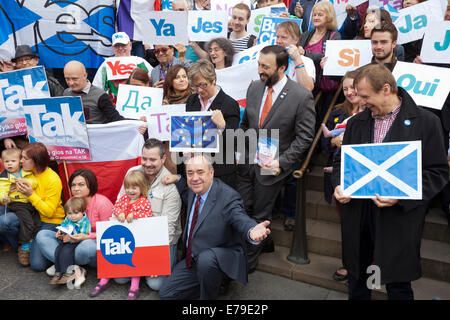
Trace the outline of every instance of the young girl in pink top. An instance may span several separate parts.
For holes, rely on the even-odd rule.
[[[113,208],[113,213],[118,221],[131,223],[135,219],[150,217],[152,216],[151,204],[147,198],[148,190],[148,180],[142,171],[134,170],[127,174],[124,180],[125,193],[115,204]],[[131,277],[131,285],[126,300],[136,300],[139,295],[139,287],[140,277]],[[102,278],[96,286],[90,293],[90,297],[94,297],[106,290],[109,285],[109,278]]]

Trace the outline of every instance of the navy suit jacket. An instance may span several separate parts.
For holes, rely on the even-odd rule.
[[[200,253],[205,250],[210,249],[215,253],[220,269],[232,279],[239,281],[245,285],[247,282],[247,269],[246,246],[247,235],[249,230],[254,227],[257,223],[246,214],[241,197],[236,191],[215,177],[207,198],[199,215],[196,226],[193,231],[191,248],[194,259],[196,261]],[[195,194],[186,184],[185,178],[181,178],[176,184],[178,190],[182,199],[187,205],[188,219],[195,199]],[[183,257],[185,257],[186,246],[187,228],[187,222],[182,235],[183,251]]]

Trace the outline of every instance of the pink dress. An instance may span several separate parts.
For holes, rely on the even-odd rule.
[[[96,221],[109,221],[109,219],[112,215],[113,205],[111,201],[106,197],[100,194],[96,193],[91,199],[86,209],[86,214],[91,224],[91,231],[89,234],[89,239],[96,239]]]

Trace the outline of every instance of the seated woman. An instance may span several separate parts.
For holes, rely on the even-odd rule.
[[[187,74],[188,70],[185,66],[181,65],[173,65],[167,72],[166,78],[163,85],[163,105],[172,104],[182,104],[186,103],[187,99],[191,95],[191,91],[189,86],[189,82]]]
[[[208,58],[214,65],[216,70],[224,69],[231,66],[233,62],[233,58],[235,51],[233,44],[227,39],[223,38],[216,38],[207,43],[205,50],[209,53]]]
[[[56,231],[56,227],[62,222],[65,217],[61,199],[62,183],[60,178],[56,172],[49,168],[50,159],[47,149],[43,143],[31,143],[23,148],[20,162],[23,170],[32,171],[37,181],[37,187],[33,190],[29,182],[22,178],[16,178],[16,187],[18,191],[28,197],[29,201],[38,212],[41,220],[41,225],[39,232],[46,230]],[[0,220],[0,234],[4,235],[10,243],[17,238],[19,231],[19,221],[16,215],[11,212],[7,212]],[[41,253],[36,241],[33,240],[30,251],[25,251],[19,250],[19,256],[24,266],[30,264],[33,270],[38,270],[42,268]]]
[[[130,75],[128,82],[131,85],[140,86],[151,87],[152,84],[151,79],[146,71],[140,68],[135,68]]]
[[[91,224],[91,231],[88,235],[82,234],[71,236],[71,242],[81,242],[75,250],[75,265],[88,265],[95,268],[97,264],[96,249],[96,221],[108,221],[112,214],[113,203],[106,197],[97,193],[98,187],[97,179],[94,173],[90,169],[82,168],[73,172],[69,178],[69,185],[73,197],[84,197],[87,203],[86,214]],[[36,242],[40,249],[42,255],[40,259],[42,261],[40,270],[45,270],[51,263],[55,261],[54,254],[56,248],[60,242],[56,237],[56,230],[43,230],[38,233],[36,237]],[[55,271],[54,266],[47,269],[47,274],[53,276]]]

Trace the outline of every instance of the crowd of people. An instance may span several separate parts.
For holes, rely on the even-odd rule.
[[[205,42],[191,42],[187,45],[144,44],[131,38],[124,31],[112,35],[114,57],[135,57],[136,67],[127,79],[109,80],[104,62],[90,81],[85,65],[76,60],[69,61],[62,70],[63,80],[46,67],[50,96],[81,96],[86,124],[101,124],[125,120],[116,109],[119,83],[163,89],[163,105],[185,104],[187,112],[212,111],[212,120],[219,130],[221,148],[218,154],[171,154],[168,142],[150,137],[144,124],[138,130],[145,138],[140,165],[130,168],[121,182],[122,187],[114,202],[98,192],[99,187],[95,173],[85,168],[72,172],[68,180],[72,198],[64,199],[62,195],[63,183],[43,143],[29,143],[26,135],[6,138],[1,141],[3,171],[0,175],[0,241],[4,251],[17,251],[19,264],[48,274],[52,285],[73,283],[77,289],[85,282],[86,266],[97,268],[96,222],[114,220],[129,224],[135,219],[159,216],[167,216],[170,253],[171,276],[146,275],[145,283],[163,299],[215,299],[226,290],[231,280],[246,284],[250,273],[255,272],[260,254],[275,251],[269,225],[281,209],[284,216],[284,229],[288,232],[295,230],[296,181],[292,175],[308,152],[317,133],[324,132],[316,151],[328,153],[328,162],[324,170],[324,198],[331,204],[334,198],[342,226],[343,266],[332,275],[336,281],[348,280],[349,299],[370,299],[366,269],[372,264],[378,265],[390,299],[414,299],[411,282],[421,277],[420,244],[425,216],[431,200],[438,197],[450,223],[449,147],[450,101],[448,96],[441,111],[417,105],[408,93],[396,84],[392,71],[398,61],[420,63],[421,39],[402,45],[397,44],[398,31],[388,11],[368,6],[368,1],[356,7],[347,4],[345,22],[338,28],[333,4],[324,0],[293,0],[282,18],[303,18],[301,26],[292,20],[280,23],[276,28],[276,45],[266,45],[259,53],[258,65],[259,80],[251,82],[247,90],[245,111],[241,113],[239,103],[218,85],[216,71],[231,67],[234,55],[255,45],[258,39],[246,31],[252,9],[273,5],[283,1],[257,0],[250,7],[241,3],[232,8],[228,38],[218,38]],[[374,143],[422,140],[423,200],[402,200],[379,197],[372,199],[353,199],[343,194],[340,184],[340,146],[347,144]],[[370,39],[373,57],[371,63],[340,77],[323,76],[326,41],[341,39]],[[246,140],[245,155],[237,154],[227,141],[227,130],[276,132],[277,156],[258,163],[249,158],[250,141]],[[26,44],[17,46],[14,58],[1,64],[2,73],[39,66],[39,56]],[[173,0],[173,11],[210,10],[210,0]],[[113,279],[118,283],[132,282],[126,299],[135,301],[139,296],[140,277]],[[110,286],[111,280],[103,277],[89,293],[91,297],[98,296]],[[418,0],[403,0],[404,8],[423,2]],[[450,21],[450,1],[443,19]],[[182,165],[173,160],[178,157],[185,159]],[[327,116],[333,97],[336,102]]]

